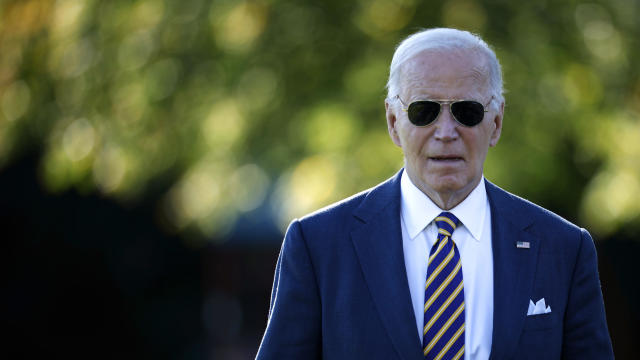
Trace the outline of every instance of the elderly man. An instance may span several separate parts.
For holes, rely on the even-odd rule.
[[[483,178],[483,165],[489,148],[496,145],[502,132],[504,105],[500,65],[493,51],[476,35],[453,29],[431,29],[411,35],[399,45],[392,60],[385,104],[388,131],[393,142],[403,150],[405,166],[395,177],[371,189],[291,223],[284,240],[276,268],[268,323],[257,359],[608,359],[613,358],[597,271],[595,246],[588,232],[550,212],[502,190]]]

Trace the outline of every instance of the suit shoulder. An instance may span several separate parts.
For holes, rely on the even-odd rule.
[[[348,232],[360,222],[365,222],[373,216],[377,214],[388,206],[396,206],[399,204],[400,190],[400,177],[402,172],[400,171],[394,176],[375,186],[313,212],[299,219],[303,232],[326,235],[343,235]]]
[[[372,187],[371,189],[364,190],[349,197],[331,204],[305,215],[299,219],[300,222],[306,224],[329,221],[333,222],[341,218],[347,218],[356,209],[373,189]]]
[[[502,189],[492,184],[493,189],[489,191],[490,197],[493,192],[493,198],[498,208],[503,206],[507,209],[511,209],[518,218],[531,222],[536,225],[545,227],[557,231],[561,229],[567,231],[581,231],[580,227],[561,216],[545,208],[526,199]]]
[[[296,227],[299,235],[305,242],[314,256],[325,253],[327,250],[334,249],[336,243],[340,243],[349,237],[350,230],[354,225],[354,218],[353,214],[371,191],[373,189],[368,189],[308,214],[298,219],[293,220],[288,229],[287,233]],[[329,246],[329,244],[334,244],[334,246]]]
[[[494,213],[499,217],[505,217],[517,227],[533,235],[540,240],[545,252],[553,253],[563,259],[575,259],[582,246],[587,242],[593,242],[588,232],[557,214],[530,201],[496,187],[493,191],[488,192],[495,202],[492,206],[492,218]]]

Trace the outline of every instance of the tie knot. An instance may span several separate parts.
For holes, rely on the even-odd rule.
[[[451,236],[451,235],[459,223],[459,220],[452,213],[448,212],[442,212],[439,216],[435,218],[436,225],[440,233],[447,236]]]

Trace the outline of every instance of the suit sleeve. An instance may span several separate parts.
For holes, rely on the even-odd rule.
[[[299,223],[296,219],[288,228],[276,266],[267,326],[256,359],[260,360],[275,359],[321,359],[321,306],[315,273],[309,252]]]
[[[610,337],[608,332],[601,289],[598,275],[596,251],[592,238],[586,230],[582,229],[580,246],[577,257],[572,278],[567,307],[565,315],[562,356],[563,359],[614,359]]]

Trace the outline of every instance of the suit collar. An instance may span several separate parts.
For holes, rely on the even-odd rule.
[[[488,198],[491,205],[491,210],[494,214],[494,208],[503,216],[503,220],[511,222],[514,227],[520,230],[525,230],[533,224],[534,220],[530,215],[523,203],[528,201],[523,199],[504,190],[489,181],[485,179],[485,184]]]
[[[421,343],[415,328],[415,322],[410,295],[404,259],[400,221],[400,184],[401,170],[398,174],[386,182],[370,191],[359,207],[354,213],[359,222],[351,233],[351,238],[367,284],[381,320],[400,358],[405,360],[422,358]]]
[[[494,314],[491,359],[512,358],[522,331],[533,286],[539,249],[539,239],[526,230],[533,222],[533,217],[527,211],[522,200],[504,191],[486,180],[486,187],[492,215],[492,242],[494,269]],[[516,241],[524,241],[530,243],[530,248],[526,249],[516,247]]]
[[[380,212],[391,206],[399,206],[400,202],[400,181],[403,170],[402,169],[391,178],[379,185],[371,189],[362,202],[354,212],[353,215],[357,218],[366,223],[370,221],[374,217],[378,216]]]

